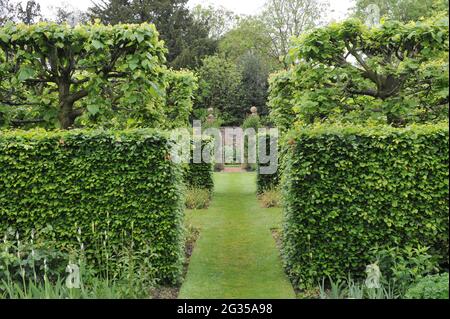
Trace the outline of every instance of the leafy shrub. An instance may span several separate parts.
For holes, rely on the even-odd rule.
[[[211,197],[211,193],[208,190],[204,189],[195,188],[191,188],[187,190],[186,195],[186,207],[189,209],[205,209],[209,207]]]
[[[92,253],[93,257],[90,261],[86,259],[84,243],[81,242],[82,232],[78,233],[77,243],[69,247],[58,247],[56,242],[41,239],[44,233],[51,231],[50,226],[40,232],[32,234],[30,238],[21,238],[17,233],[13,238],[9,238],[9,231],[0,245],[0,298],[78,298],[105,298],[109,299],[128,298],[149,298],[149,290],[156,285],[157,280],[151,260],[153,255],[150,243],[139,248],[135,248],[133,238],[125,237],[120,244],[110,245],[110,240],[106,234],[102,240]],[[80,289],[69,289],[64,282],[66,278],[66,266],[75,263],[79,268]]]
[[[51,237],[64,247],[77,242],[79,231],[83,234],[81,240],[85,244],[87,256],[95,254],[95,244],[107,237],[113,246],[120,243],[122,237],[132,237],[137,248],[149,245],[151,252],[151,264],[156,270],[157,278],[175,283],[179,278],[182,270],[183,248],[183,215],[182,176],[180,167],[169,160],[172,144],[166,135],[150,130],[104,131],[84,131],[74,130],[65,132],[23,131],[12,131],[0,134],[0,234],[12,225],[25,236],[33,229],[44,229],[48,224],[52,226]]]
[[[405,299],[449,299],[449,273],[444,274],[427,276],[421,279],[406,292]]]
[[[280,192],[275,189],[271,189],[273,190],[268,190],[259,195],[259,199],[261,203],[264,208],[279,207],[281,206],[281,199]]]
[[[285,132],[290,129],[291,129],[296,119],[296,114],[293,108],[294,95],[297,89],[295,85],[295,79],[293,69],[285,70],[272,74],[269,80],[269,91],[268,106],[270,110],[270,118],[281,132]]]
[[[11,228],[6,231],[0,244],[0,290],[2,282],[11,281],[23,282],[23,279],[42,282],[45,274],[49,280],[56,280],[60,275],[65,273],[65,269],[68,263],[69,257],[69,253],[56,248],[56,243],[48,240],[43,240],[44,236],[52,230],[51,227],[47,227],[40,232],[32,232],[29,238],[21,238],[20,233],[15,233]]]
[[[436,259],[429,254],[429,248],[418,246],[417,248],[408,246],[402,249],[397,247],[393,248],[386,247],[382,249],[376,248],[372,251],[380,267],[384,277],[389,279],[395,282],[400,294],[403,295],[409,286],[420,278],[438,270]]]
[[[285,208],[285,219],[283,237],[283,255],[287,270],[294,282],[302,286],[311,284],[331,274],[338,276],[362,273],[365,266],[371,262],[370,249],[375,246],[430,246],[429,254],[438,258],[440,263],[448,261],[448,233],[449,155],[448,151],[449,133],[447,123],[437,125],[412,126],[404,129],[388,127],[360,127],[320,126],[295,130],[286,136],[285,145],[286,153],[283,158],[283,174],[282,191]]]
[[[254,132],[258,132],[258,130],[261,126],[261,121],[259,116],[257,115],[249,115],[244,121],[242,125],[242,129],[245,130],[251,128],[252,128],[256,131]]]

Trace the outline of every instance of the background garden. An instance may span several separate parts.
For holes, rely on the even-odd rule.
[[[315,0],[269,0],[259,15],[240,16],[222,7],[188,7],[185,0],[97,1],[87,12],[56,6],[51,17],[45,15],[36,1],[0,0],[0,234],[0,296],[6,298],[144,298],[177,297],[181,286],[181,297],[264,297],[266,287],[258,269],[241,277],[227,271],[228,280],[259,287],[253,291],[199,290],[198,278],[207,281],[217,274],[217,269],[268,263],[267,278],[281,283],[278,297],[291,297],[277,267],[278,258],[298,298],[448,298],[448,224],[449,177],[448,172],[449,48],[448,1],[357,0],[344,21],[328,21],[329,3]],[[259,175],[259,167],[243,166],[250,173],[234,177],[214,172],[213,164],[175,164],[171,159],[173,144],[169,130],[188,127],[199,118],[205,127],[240,126],[244,128],[278,127],[279,171],[274,175]],[[79,290],[66,285],[67,265],[80,267],[81,285]],[[210,138],[192,142],[193,148],[209,146]],[[223,262],[212,266],[200,262],[203,256]],[[231,246],[237,231],[249,237],[238,236],[244,246]],[[257,107],[258,115],[250,115],[251,106]],[[193,253],[192,270],[187,267]],[[198,251],[194,246],[200,235]],[[268,259],[258,260],[266,252]],[[213,247],[212,243],[230,246]]]

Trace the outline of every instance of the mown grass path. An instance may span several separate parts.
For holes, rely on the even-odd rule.
[[[255,193],[256,189],[255,174],[249,173],[217,173],[215,177],[215,193],[211,207],[205,211],[187,211],[187,222],[201,229],[201,233],[190,262],[188,273],[181,290],[179,298],[185,299],[204,298],[210,299],[231,298],[253,298],[257,299],[272,298],[295,298],[294,290],[283,272],[278,250],[271,233],[271,228],[279,226],[281,219],[281,213],[279,209],[262,209],[257,201]]]

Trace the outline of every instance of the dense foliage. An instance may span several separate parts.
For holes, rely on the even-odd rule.
[[[269,81],[269,91],[268,106],[270,110],[270,117],[271,119],[279,130],[284,133],[291,128],[296,119],[296,113],[293,107],[294,100],[294,95],[296,91],[295,83],[293,80],[294,71],[292,69],[280,71],[271,75]]]
[[[369,251],[373,247],[420,245],[431,247],[430,254],[444,262],[448,262],[448,233],[449,155],[448,150],[449,136],[448,123],[439,125],[412,126],[402,129],[387,126],[365,127],[345,127],[324,125],[313,128],[300,129],[290,133],[286,139],[286,154],[283,158],[283,194],[285,209],[285,218],[283,238],[283,255],[289,275],[299,285],[313,284],[322,278],[332,275],[345,277],[349,273],[363,273],[365,266],[372,262]]]
[[[406,299],[449,299],[449,273],[438,275],[433,275],[427,276],[421,279],[414,285],[408,290],[405,296]]]
[[[202,158],[201,160],[197,158],[199,156],[194,154],[194,149],[201,148],[203,154],[209,154],[209,156],[213,156],[213,140],[210,138],[204,138],[200,139],[193,139],[191,143],[192,148],[191,151],[191,156],[190,163],[185,166],[184,173],[184,180],[187,187],[191,189],[197,189],[208,190],[211,194],[214,188],[213,171],[213,160],[209,163]]]
[[[281,171],[280,165],[281,161],[279,157],[280,153],[278,144],[279,142],[278,138],[271,137],[270,133],[266,134],[261,134],[258,136],[257,151],[257,193],[261,194],[265,192],[277,189],[280,183]],[[277,148],[277,156],[276,156],[278,163],[277,162],[278,167],[277,171],[273,174],[262,174],[262,168],[269,165],[261,163],[260,156],[260,152],[265,150],[259,149],[262,147],[260,143],[261,140],[263,140],[266,139],[265,148],[267,156],[269,148],[272,142],[272,147]]]
[[[290,84],[285,85],[272,82],[271,103],[275,118],[285,126],[286,116],[293,113],[297,116],[291,118],[290,122],[312,123],[316,121],[334,121],[363,122],[368,120],[400,126],[413,122],[424,122],[437,121],[447,118],[449,93],[448,70],[449,31],[447,18],[439,16],[430,20],[407,23],[389,20],[385,21],[378,27],[370,28],[358,20],[350,20],[340,23],[333,23],[326,27],[316,29],[294,41],[287,60],[293,63],[289,72],[281,74],[275,80]]]
[[[239,118],[242,118],[242,108],[240,108],[239,93],[239,86],[242,78],[237,66],[233,63],[219,56],[213,56],[203,59],[203,65],[198,69],[199,85],[198,98],[195,105],[196,109],[205,110],[209,108],[213,108],[220,113],[226,122],[231,123],[239,123]]]
[[[424,17],[431,17],[443,11],[448,11],[449,4],[448,0],[429,0],[425,1],[409,0],[357,0],[354,10],[354,15],[359,18],[366,19],[370,13],[379,15],[379,18],[385,17],[406,22],[419,20]],[[371,11],[368,9],[375,4],[378,8],[377,12]]]
[[[4,233],[8,227],[13,227],[24,237],[29,237],[30,232],[51,226],[50,239],[56,240],[60,247],[66,247],[72,243],[77,243],[77,237],[81,237],[87,256],[95,254],[96,242],[102,244],[106,237],[110,245],[120,244],[123,238],[132,238],[136,249],[147,248],[151,264],[155,269],[156,278],[171,282],[177,282],[181,276],[183,253],[183,185],[181,168],[170,160],[172,144],[166,135],[149,130],[110,131],[82,131],[75,130],[58,132],[30,131],[13,131],[0,133],[0,232]]]
[[[187,0],[132,0],[128,1],[118,0],[100,0],[93,2],[93,6],[90,9],[90,16],[94,19],[98,18],[102,22],[106,24],[133,23],[150,23],[155,24],[168,49],[167,55],[167,59],[170,66],[179,69],[179,68],[194,67],[198,66],[203,57],[214,54],[216,47],[216,41],[209,37],[210,26],[195,19],[187,6]]]
[[[164,111],[166,115],[164,128],[172,128],[189,127],[190,116],[193,110],[194,97],[198,88],[197,77],[192,72],[183,70],[181,71],[168,71],[166,77],[166,86],[165,106]]]
[[[164,122],[163,104],[157,102],[164,96],[163,68],[165,49],[154,26],[149,24],[104,26],[99,24],[80,25],[73,28],[52,23],[39,23],[31,26],[8,24],[0,29],[0,121],[19,124],[41,122],[47,127],[58,127],[66,129],[74,126],[78,118],[81,123],[88,121],[96,123],[107,117],[111,121],[132,117],[152,127],[157,127]]]

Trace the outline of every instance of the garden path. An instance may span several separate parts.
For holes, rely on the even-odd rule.
[[[186,279],[181,289],[179,298],[186,299],[202,298],[215,299],[228,298],[259,299],[272,298],[276,299],[295,298],[295,294],[291,285],[284,273],[276,244],[271,231],[275,227],[279,227],[281,222],[281,209],[262,209],[256,198],[256,175],[252,173],[216,173],[214,198],[209,210],[187,211],[187,222],[196,227],[200,228],[201,232],[192,256]]]

